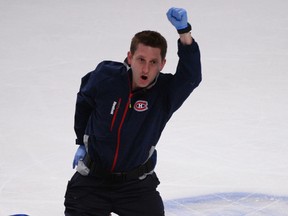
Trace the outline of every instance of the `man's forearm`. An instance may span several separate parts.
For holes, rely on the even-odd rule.
[[[179,34],[181,43],[184,45],[191,45],[193,41],[193,39],[191,35],[191,32],[186,32],[188,33]]]
[[[84,98],[81,93],[78,93],[77,97],[75,113],[74,120],[74,129],[77,137],[76,144],[83,144],[83,138],[87,124],[89,118],[92,112],[93,108],[88,104]]]

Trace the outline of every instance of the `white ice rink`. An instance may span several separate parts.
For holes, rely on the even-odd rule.
[[[166,17],[166,11],[172,6],[186,8],[193,28],[192,34],[200,46],[202,57],[203,81],[168,124],[158,145],[158,165],[156,171],[161,181],[159,190],[165,203],[167,216],[288,216],[288,33],[288,0],[244,0],[240,1],[228,0],[144,0],[105,0],[0,0],[0,216],[6,216],[18,213],[25,213],[31,216],[62,216],[64,209],[63,202],[67,182],[74,172],[71,168],[75,150],[73,124],[75,100],[82,76],[94,69],[98,62],[107,59],[122,61],[126,56],[132,36],[137,32],[146,29],[157,30],[165,36],[169,45],[166,65],[163,72],[174,72],[177,62],[176,47],[177,33]]]

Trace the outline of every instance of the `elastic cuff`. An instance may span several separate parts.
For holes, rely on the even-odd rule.
[[[190,32],[192,29],[192,27],[189,22],[188,24],[187,22],[188,26],[186,28],[177,30],[178,33],[181,34]]]
[[[75,141],[76,146],[77,145],[83,145],[83,140],[77,139]]]

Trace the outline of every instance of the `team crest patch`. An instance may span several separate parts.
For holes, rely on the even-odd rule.
[[[134,110],[139,111],[137,112],[142,112],[148,110],[148,103],[147,101],[139,100],[135,102],[134,106]]]

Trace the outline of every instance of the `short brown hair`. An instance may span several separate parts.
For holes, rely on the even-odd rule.
[[[163,61],[165,59],[167,51],[167,42],[165,38],[159,33],[155,31],[148,30],[144,30],[146,31],[143,31],[136,33],[132,39],[130,47],[130,51],[132,54],[132,56],[135,52],[139,44],[141,43],[147,46],[150,46],[154,48],[160,48],[160,53]]]

